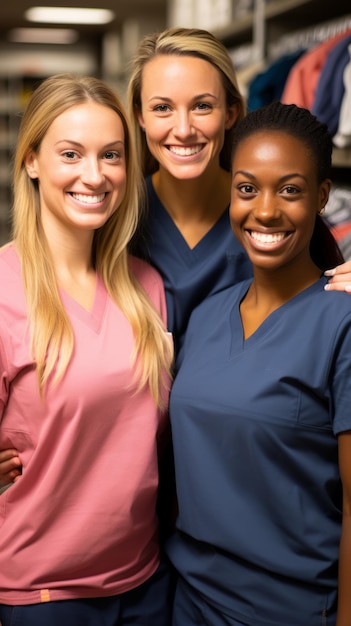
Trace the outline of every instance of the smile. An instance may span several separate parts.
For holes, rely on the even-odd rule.
[[[104,199],[106,194],[104,193],[96,195],[91,195],[71,193],[72,197],[76,200],[83,203],[90,204],[95,204],[100,202]]]
[[[179,156],[191,156],[198,153],[202,150],[203,147],[202,143],[201,145],[191,146],[186,147],[174,146],[169,146],[169,150],[173,153]]]
[[[270,234],[254,231],[249,231],[250,234],[253,239],[261,243],[266,244],[273,244],[278,243],[284,239],[287,235],[285,232],[276,233],[272,233]]]

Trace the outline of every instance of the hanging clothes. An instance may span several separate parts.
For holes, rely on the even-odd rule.
[[[266,70],[256,75],[251,81],[249,85],[247,99],[247,108],[249,112],[276,100],[280,100],[285,84],[287,78],[291,69],[306,50],[301,49],[294,52],[286,54],[271,63]]]
[[[340,111],[341,105],[345,90],[343,77],[345,68],[350,60],[349,47],[351,43],[351,34],[345,35],[343,39],[337,43],[328,55],[325,63],[322,69],[316,89],[315,97],[312,108],[312,112],[321,121],[327,124],[329,131],[332,135],[336,134],[338,128]],[[351,114],[350,108],[348,113]]]
[[[316,90],[322,69],[326,61],[328,56],[338,42],[340,42],[347,35],[351,34],[351,27],[345,32],[340,33],[321,43],[305,53],[301,57],[292,68],[286,82],[281,99],[284,104],[294,104],[312,110],[313,105],[315,98]]]
[[[336,135],[333,138],[334,145],[341,148],[350,147],[351,145],[351,44],[348,48],[349,57],[349,61],[346,66],[343,73],[344,93],[340,108],[339,119],[339,123]]]

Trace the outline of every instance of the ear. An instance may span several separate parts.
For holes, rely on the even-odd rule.
[[[39,175],[37,159],[36,155],[32,150],[25,158],[24,163],[28,176],[32,179],[38,179]]]
[[[328,201],[332,183],[333,182],[329,179],[325,179],[321,184],[319,190],[319,200],[318,213],[322,213],[323,212]]]
[[[136,115],[137,120],[142,130],[145,131],[145,125],[143,116],[141,111],[138,111]]]
[[[227,108],[225,123],[225,130],[228,130],[232,128],[236,122],[238,118],[240,111],[240,105],[238,104],[234,104]]]

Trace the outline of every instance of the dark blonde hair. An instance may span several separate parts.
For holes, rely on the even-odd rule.
[[[144,175],[153,174],[158,168],[158,163],[151,154],[148,148],[145,136],[138,122],[138,115],[141,111],[141,100],[142,76],[144,67],[150,60],[159,55],[168,55],[191,56],[203,59],[215,67],[219,71],[226,96],[227,107],[234,105],[238,106],[238,121],[245,116],[245,107],[244,100],[239,90],[235,71],[230,57],[225,47],[216,37],[206,30],[191,28],[170,28],[161,32],[148,35],[143,38],[131,63],[131,70],[127,98],[129,112],[134,123],[135,139],[142,158],[142,166]],[[220,163],[223,168],[230,172],[230,160],[233,129],[228,129],[225,134],[224,144],[220,154]]]
[[[27,301],[32,352],[36,361],[39,384],[41,392],[51,376],[55,372],[54,380],[58,380],[64,373],[72,355],[74,340],[71,325],[60,298],[51,254],[41,223],[38,181],[32,180],[27,173],[25,165],[26,158],[30,152],[38,153],[43,139],[50,126],[57,117],[69,108],[86,102],[93,101],[115,111],[123,125],[125,137],[126,169],[126,191],[118,210],[113,213],[103,227],[95,231],[92,250],[93,262],[110,295],[124,313],[132,325],[136,347],[135,357],[139,354],[141,358],[140,385],[148,383],[156,403],[160,401],[160,382],[169,370],[171,358],[170,344],[161,319],[142,288],[130,272],[127,247],[138,225],[140,204],[143,186],[140,168],[131,136],[131,129],[123,106],[117,95],[102,81],[93,77],[79,77],[69,74],[61,74],[45,79],[32,94],[22,118],[15,157],[13,184],[14,189],[13,230],[15,244],[21,260],[24,286]]]

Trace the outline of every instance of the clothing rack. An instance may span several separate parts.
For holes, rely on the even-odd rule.
[[[292,53],[300,49],[309,49],[330,38],[351,28],[351,15],[344,15],[346,16],[325,22],[281,36],[277,41],[271,43],[268,48],[268,57],[272,60],[276,59],[285,54]]]

